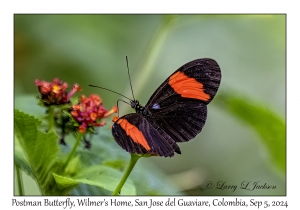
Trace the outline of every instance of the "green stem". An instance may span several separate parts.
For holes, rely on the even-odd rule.
[[[49,125],[48,130],[49,133],[53,128],[54,130],[54,107],[52,106],[51,105],[48,109],[48,127]]]
[[[71,159],[74,155],[79,144],[82,138],[83,135],[84,134],[79,132],[77,137],[76,140],[76,141],[72,149],[72,150],[63,166],[64,170],[69,163]]]
[[[15,164],[15,169],[17,177],[17,179],[19,194],[20,196],[24,196],[24,191],[22,178],[20,168],[16,165]]]
[[[116,188],[112,194],[112,196],[114,196],[118,195],[126,181],[130,174],[136,163],[139,159],[139,158],[143,156],[140,156],[135,154],[131,154],[131,156],[129,164],[121,180]]]

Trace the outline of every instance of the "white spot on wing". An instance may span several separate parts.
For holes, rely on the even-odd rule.
[[[158,103],[154,103],[152,107],[154,109],[160,109],[160,105]]]

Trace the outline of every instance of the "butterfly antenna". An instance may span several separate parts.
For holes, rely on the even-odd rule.
[[[109,89],[98,86],[93,85],[89,85],[89,86],[98,88],[106,90],[114,93],[124,97],[131,101],[133,100],[117,92],[113,91]]]
[[[128,72],[129,82],[130,80],[130,85],[132,93],[133,98],[135,101],[134,93],[133,95],[133,90],[131,80],[129,71],[128,58],[126,55],[126,60]]]

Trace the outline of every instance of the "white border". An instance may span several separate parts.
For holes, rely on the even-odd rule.
[[[13,70],[13,14],[18,13],[123,13],[148,13],[152,14],[163,13],[235,13],[287,13],[287,102],[287,158],[288,162],[287,167],[287,197],[253,197],[257,200],[288,200],[290,208],[294,206],[298,206],[297,200],[299,196],[300,183],[298,179],[299,175],[299,144],[300,140],[298,136],[297,130],[299,130],[299,110],[300,105],[299,100],[300,73],[299,62],[299,24],[299,7],[297,1],[264,1],[260,0],[244,1],[224,1],[220,0],[206,1],[193,1],[187,0],[183,1],[173,0],[131,1],[133,0],[89,1],[61,1],[56,0],[50,1],[39,1],[35,0],[19,1],[14,0],[12,1],[1,1],[0,6],[0,15],[1,31],[0,35],[1,57],[1,88],[2,103],[1,107],[2,111],[1,128],[2,134],[0,151],[1,157],[1,175],[0,205],[6,209],[12,208],[13,190],[12,184],[13,172],[12,156],[13,146]],[[198,199],[205,200],[221,199],[221,197],[198,197]],[[249,201],[252,197],[237,197]],[[235,197],[227,197],[226,200],[233,200]],[[196,199],[196,197],[184,197],[188,199]],[[32,209],[32,207],[25,207],[22,209]],[[129,197],[128,200],[134,200],[134,197]],[[56,209],[60,209],[63,207],[52,207]],[[29,199],[42,199],[33,197]],[[158,196],[154,199],[161,199]]]

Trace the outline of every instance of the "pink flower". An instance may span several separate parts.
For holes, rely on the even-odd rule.
[[[58,105],[68,103],[71,96],[75,94],[77,92],[81,90],[80,86],[77,84],[73,85],[73,86],[72,90],[68,93],[67,92],[68,85],[67,83],[62,81],[57,78],[54,78],[52,82],[41,81],[37,79],[36,78],[35,83],[38,88],[41,95],[40,99],[44,104],[45,105]]]
[[[73,105],[72,108],[71,114],[75,120],[79,123],[79,132],[84,133],[86,132],[87,128],[91,126],[94,127],[98,127],[103,126],[107,123],[103,122],[100,122],[102,118],[105,118],[118,111],[116,107],[113,107],[111,111],[107,111],[102,104],[102,100],[98,95],[92,94],[87,98],[86,96],[82,95],[78,104],[77,105]]]

